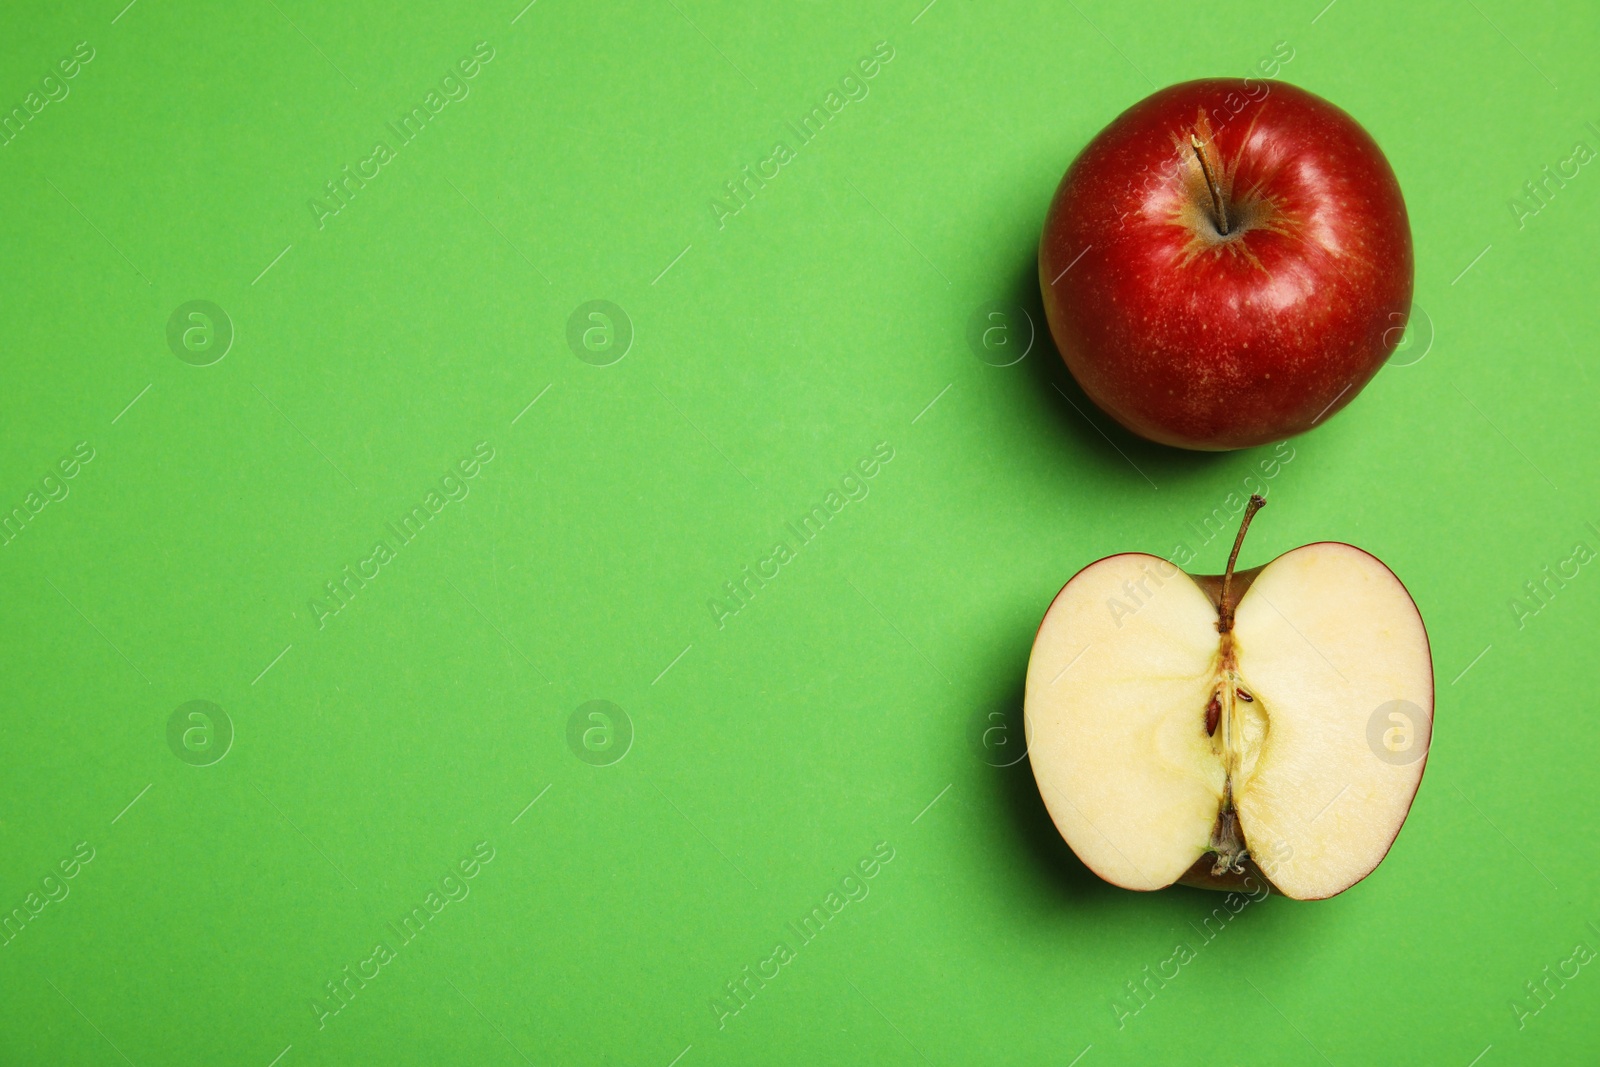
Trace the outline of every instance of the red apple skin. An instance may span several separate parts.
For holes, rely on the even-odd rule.
[[[1209,78],[1171,86],[1132,106],[1095,137],[1068,169],[1050,205],[1038,253],[1043,303],[1055,342],[1073,376],[1096,405],[1133,433],[1160,443],[1197,450],[1228,450],[1269,443],[1306,431],[1353,400],[1401,340],[1413,292],[1413,246],[1405,203],[1392,169],[1371,136],[1339,107],[1285,82]],[[1230,218],[1230,232],[1223,236],[1191,135],[1201,142]]]

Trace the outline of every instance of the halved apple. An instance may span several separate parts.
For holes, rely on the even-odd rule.
[[[1234,572],[1248,523],[1265,501],[1252,496],[1224,575],[1191,577],[1160,557],[1130,552],[1101,559],[1077,573],[1055,597],[1038,631],[1027,670],[1025,713],[1030,760],[1046,806],[1063,837],[1083,862],[1106,882],[1147,891],[1181,882],[1206,888],[1239,889],[1251,875],[1292,899],[1322,899],[1341,892],[1371,873],[1393,844],[1419,786],[1431,737],[1434,691],[1430,646],[1416,605],[1394,573],[1375,557],[1347,543],[1321,542],[1293,549],[1260,568]]]

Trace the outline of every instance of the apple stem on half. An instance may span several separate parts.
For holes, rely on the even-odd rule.
[[[1238,556],[1251,521],[1255,514],[1266,502],[1262,496],[1253,493],[1249,500],[1224,573],[1219,611],[1218,632],[1224,635],[1232,631],[1236,604],[1231,594],[1232,581]]]
[[[1216,217],[1216,221],[1219,232],[1222,236],[1226,236],[1231,232],[1224,201],[1219,187],[1203,149],[1203,144],[1196,134],[1191,133],[1191,144],[1199,163],[1211,197]]]

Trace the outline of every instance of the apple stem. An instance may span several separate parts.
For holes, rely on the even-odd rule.
[[[1253,494],[1247,504],[1236,539],[1229,557],[1223,579],[1218,628],[1219,633],[1226,634],[1232,631],[1236,606],[1231,593],[1231,585],[1238,556],[1247,531],[1256,512],[1265,505],[1266,501],[1261,495]]]
[[[1230,228],[1224,203],[1219,187],[1205,154],[1201,140],[1191,132],[1191,144],[1199,163],[1213,203],[1218,228],[1221,235],[1225,236],[1229,234]]]

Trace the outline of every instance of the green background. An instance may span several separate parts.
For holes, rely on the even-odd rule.
[[[0,949],[0,1062],[21,1064],[668,1063],[1498,1064],[1573,1062],[1600,1042],[1600,976],[1587,967],[1521,1022],[1511,1004],[1583,943],[1600,949],[1594,661],[1600,582],[1591,565],[1520,621],[1511,601],[1583,543],[1600,549],[1594,253],[1600,230],[1590,166],[1519,220],[1511,198],[1600,135],[1600,28],[1580,4],[1246,4],[708,3],[243,4],[115,0],[48,14],[9,9],[0,38],[0,109],[20,105],[79,40],[95,55],[0,153],[5,327],[0,512],[24,505],[79,441],[95,454],[1,551],[0,909],[21,908],[80,841],[94,857]],[[1184,889],[1139,896],[1100,884],[1050,827],[1025,761],[1005,768],[976,740],[991,723],[1015,725],[1033,628],[1055,591],[1080,566],[1111,551],[1196,549],[1200,570],[1220,570],[1226,546],[1191,534],[1272,452],[1193,456],[1134,441],[1084,402],[1045,336],[1011,367],[978,358],[967,338],[973,314],[997,301],[1040,319],[1033,254],[1046,203],[1071,157],[1120,110],[1161,85],[1196,76],[1253,74],[1284,42],[1283,77],[1338,102],[1374,132],[1405,188],[1418,254],[1414,336],[1350,408],[1293,444],[1250,539],[1247,566],[1314,539],[1350,540],[1388,561],[1419,602],[1432,638],[1439,694],[1433,758],[1408,823],[1372,877],[1327,903],[1252,903],[1209,944],[1196,928],[1222,897]],[[312,601],[482,441],[495,456],[341,611],[319,623]],[[481,41],[494,59],[334,217],[308,206]],[[717,621],[709,605],[882,442],[895,458],[736,615]],[[482,841],[495,857],[336,1015],[311,1007]],[[168,348],[168,317],[192,299],[220,305],[237,335],[221,361],[195,367]],[[634,335],[621,361],[596,367],[567,344],[568,317],[595,299],[624,308]],[[586,700],[614,701],[632,726],[625,759],[597,767],[568,744],[569,719]],[[196,767],[167,738],[176,708],[214,701],[235,734],[221,761]],[[894,57],[809,145],[788,130],[882,41]],[[894,856],[810,943],[788,929],[881,842]],[[720,227],[711,200],[782,140],[794,157]],[[1114,1001],[1182,941],[1197,956],[1119,1028]],[[711,1003],[782,940],[795,956],[731,1018]]]

